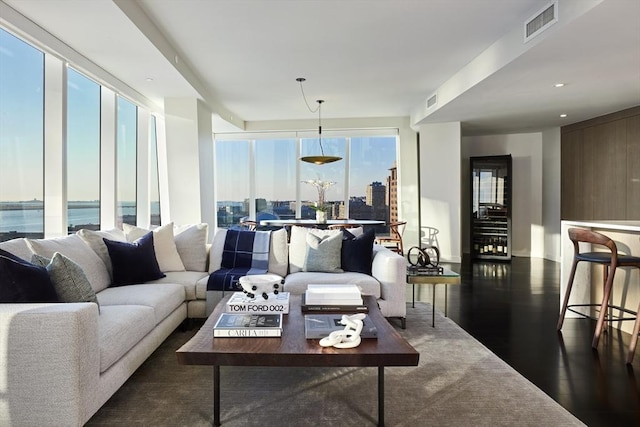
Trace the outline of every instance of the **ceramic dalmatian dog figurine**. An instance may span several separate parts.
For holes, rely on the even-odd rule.
[[[252,299],[256,297],[256,295],[261,295],[265,300],[269,299],[269,294],[272,293],[276,295],[281,291],[284,280],[280,276],[273,274],[262,274],[260,275],[248,275],[239,278],[239,283],[242,288],[244,293]]]

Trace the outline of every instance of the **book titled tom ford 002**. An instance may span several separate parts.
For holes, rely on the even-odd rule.
[[[213,328],[214,337],[280,337],[282,334],[282,314],[272,314],[222,313]]]
[[[281,292],[277,294],[270,294],[268,299],[266,300],[261,297],[251,298],[242,292],[235,292],[226,303],[226,312],[233,313],[267,314],[275,314],[280,313],[285,314],[289,314],[289,292]]]

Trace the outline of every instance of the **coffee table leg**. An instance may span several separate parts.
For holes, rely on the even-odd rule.
[[[221,426],[220,419],[220,365],[214,365],[213,370],[214,392],[214,418],[213,422],[214,426]]]
[[[379,366],[378,369],[378,427],[384,427],[384,366]]]

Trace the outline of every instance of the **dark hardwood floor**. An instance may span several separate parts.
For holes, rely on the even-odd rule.
[[[640,426],[640,348],[631,367],[625,364],[630,335],[611,328],[602,336],[597,353],[590,348],[595,321],[583,319],[566,319],[561,334],[556,331],[559,309],[559,263],[541,259],[514,257],[511,263],[466,262],[449,266],[461,274],[461,286],[450,285],[448,289],[448,316],[524,376],[589,426]],[[431,302],[431,289],[427,286],[416,286],[417,299]],[[440,285],[436,292],[436,308],[444,311],[444,288]]]

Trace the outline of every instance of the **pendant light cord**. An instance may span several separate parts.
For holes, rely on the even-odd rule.
[[[298,81],[300,85],[300,89],[303,96],[303,98],[308,109],[311,113],[315,113],[319,110],[320,106],[320,102],[315,110],[311,108],[307,100],[303,87],[303,82],[307,79],[300,77],[296,79],[296,81]]]

